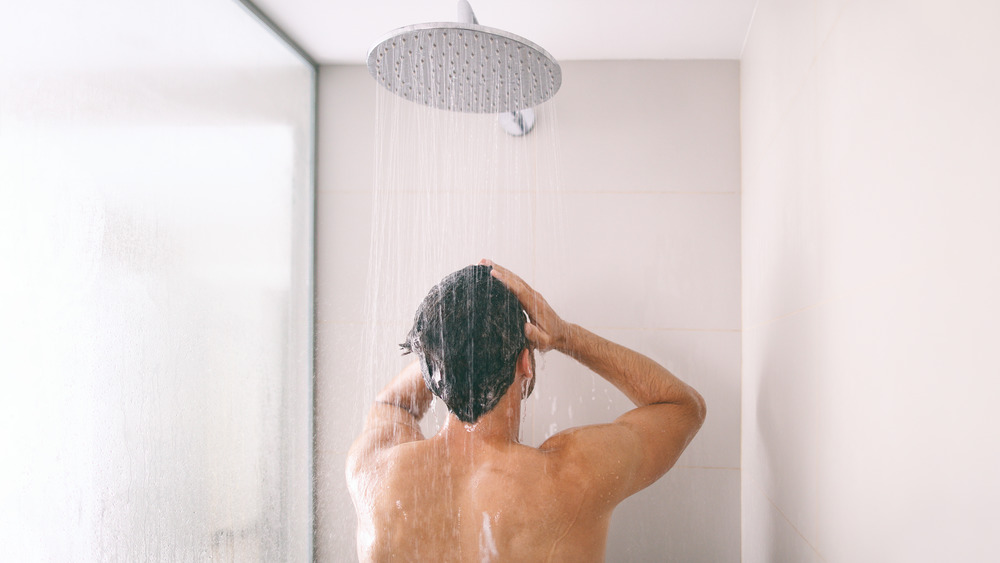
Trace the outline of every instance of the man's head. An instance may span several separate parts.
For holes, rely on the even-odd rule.
[[[522,351],[528,346],[523,327],[527,318],[516,296],[490,274],[491,266],[477,265],[467,267],[446,277],[428,293],[416,312],[413,326],[401,347],[408,353],[413,352],[418,355],[423,376],[430,390],[445,402],[450,411],[463,422],[473,423],[494,408],[514,381],[516,364]]]

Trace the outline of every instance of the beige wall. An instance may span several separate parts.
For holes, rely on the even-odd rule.
[[[1000,104],[999,3],[973,0],[760,0],[741,63],[741,109],[743,160],[743,504],[743,557],[746,562],[984,561],[994,559],[1000,546],[997,506],[1000,502],[997,405],[999,372],[993,359],[1000,337],[1000,225]]]
[[[565,317],[652,356],[698,388],[709,402],[709,416],[703,430],[668,476],[622,505],[613,518],[608,561],[737,561],[740,553],[739,384],[740,326],[738,62],[732,61],[695,62],[565,62],[564,83],[553,104],[558,114],[557,139],[563,181],[559,193],[538,192],[517,201],[531,212],[533,234],[519,245],[498,247],[503,259],[516,265]],[[373,201],[375,85],[361,66],[330,66],[321,70],[317,264],[317,547],[320,561],[345,561],[354,557],[354,513],[343,482],[344,453],[360,426],[368,387],[385,384],[391,374],[377,373],[369,380],[362,376],[360,328],[366,321],[361,303],[365,295]],[[554,428],[611,420],[629,407],[625,399],[571,361],[553,354],[545,357],[523,436],[535,446]],[[546,135],[545,123],[533,135]]]

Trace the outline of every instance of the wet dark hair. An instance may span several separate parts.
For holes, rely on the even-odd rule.
[[[405,354],[412,352],[418,355],[422,374],[430,390],[444,401],[450,411],[463,422],[473,423],[496,406],[514,380],[518,355],[528,344],[523,330],[527,318],[516,296],[491,274],[492,266],[474,265],[452,273],[431,289],[416,311],[413,326],[401,347]]]

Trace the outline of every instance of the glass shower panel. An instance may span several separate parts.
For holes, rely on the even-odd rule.
[[[19,3],[0,19],[0,211],[0,541],[5,561],[304,561],[312,558],[312,182],[314,70],[239,4],[230,0],[176,0],[169,2],[43,0]]]

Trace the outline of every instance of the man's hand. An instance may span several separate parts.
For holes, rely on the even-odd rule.
[[[484,258],[479,264],[492,266],[492,275],[503,283],[519,300],[522,306],[528,314],[530,323],[526,323],[525,332],[527,338],[539,351],[547,351],[553,349],[561,350],[570,335],[571,325],[560,318],[542,296],[514,273]]]

